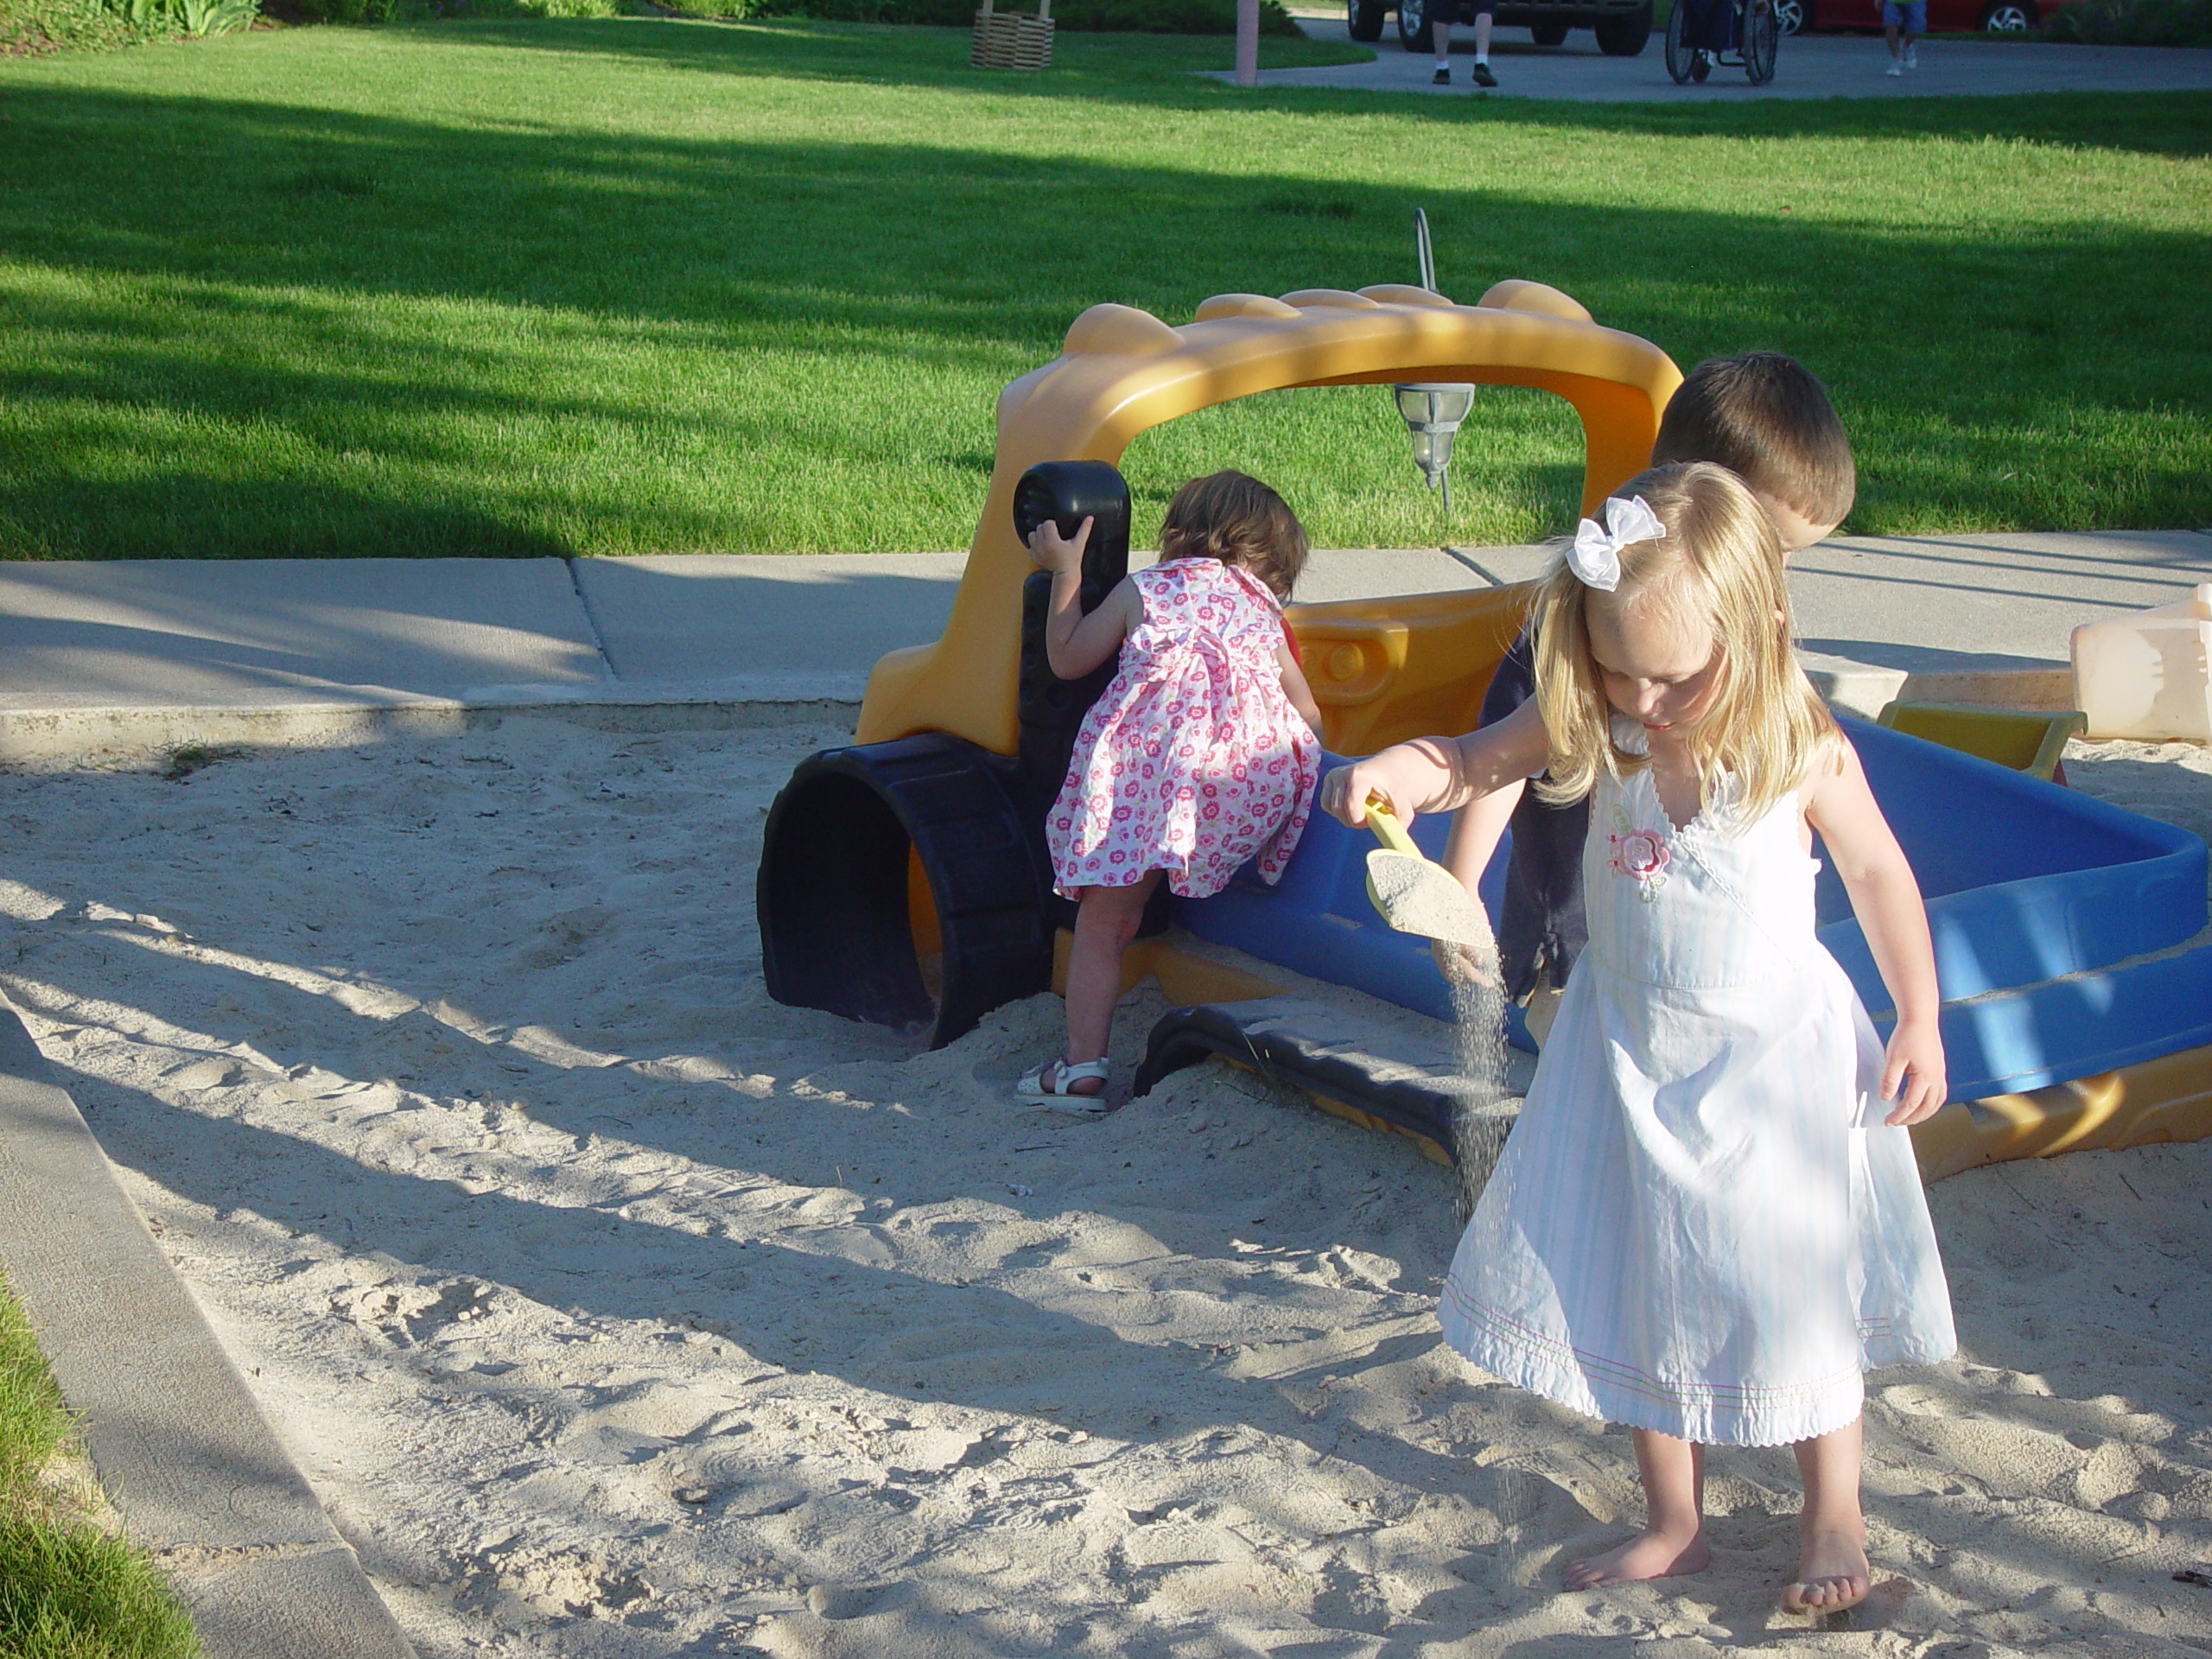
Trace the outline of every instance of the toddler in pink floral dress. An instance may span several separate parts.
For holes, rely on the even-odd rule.
[[[1306,535],[1286,504],[1264,483],[1227,470],[1186,484],[1171,501],[1162,526],[1160,563],[1125,579],[1087,616],[1078,609],[1081,564],[1091,521],[1068,541],[1049,519],[1030,537],[1031,556],[1054,576],[1045,630],[1050,667],[1063,679],[1078,678],[1121,650],[1118,673],[1087,715],[1077,738],[1069,773],[1046,823],[1057,890],[1079,905],[1066,981],[1066,1052],[1033,1069],[1016,1085],[1019,1098],[1101,1109],[1109,1070],[1105,1057],[1124,950],[1135,935],[1147,901],[1164,875],[1176,894],[1199,899],[1220,891],[1241,866],[1255,857],[1263,880],[1277,880],[1305,826],[1319,771],[1319,710],[1291,651],[1280,610],[1307,555]]]

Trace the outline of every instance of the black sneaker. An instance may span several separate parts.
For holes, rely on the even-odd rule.
[[[1478,61],[1471,66],[1471,73],[1473,83],[1478,86],[1488,88],[1496,86],[1498,83],[1490,67],[1485,63]]]
[[[1442,86],[1450,84],[1451,76],[1448,66],[1435,69],[1433,78],[1433,84]]]

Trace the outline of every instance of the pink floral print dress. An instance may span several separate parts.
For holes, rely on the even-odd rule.
[[[1320,742],[1282,690],[1277,652],[1286,639],[1279,601],[1257,577],[1214,559],[1168,561],[1133,575],[1143,619],[1122,643],[1118,674],[1089,712],[1077,736],[1071,768],[1046,825],[1057,889],[1068,897],[1084,886],[1132,886],[1153,869],[1163,869],[1175,894],[1200,899],[1221,891],[1238,868],[1256,856],[1262,880],[1277,881],[1305,827],[1319,774]]]

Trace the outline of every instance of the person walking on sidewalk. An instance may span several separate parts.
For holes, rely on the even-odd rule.
[[[1926,31],[1926,0],[1883,0],[1882,16],[1885,37],[1891,60],[1885,73],[1891,77],[1902,76],[1905,71],[1917,69],[1916,41]]]
[[[1431,0],[1430,29],[1435,58],[1434,85],[1447,86],[1451,79],[1449,59],[1452,24],[1456,21],[1471,21],[1475,29],[1476,54],[1470,78],[1478,87],[1494,87],[1498,84],[1487,60],[1497,0]]]

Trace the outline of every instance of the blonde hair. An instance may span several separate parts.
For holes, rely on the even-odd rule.
[[[1721,466],[1696,462],[1654,467],[1618,487],[1617,496],[1645,499],[1667,534],[1620,549],[1619,587],[1604,600],[1624,612],[1684,627],[1707,626],[1714,644],[1715,682],[1705,711],[1686,734],[1705,801],[1711,801],[1726,776],[1738,783],[1737,811],[1753,820],[1799,785],[1841,734],[1795,658],[1780,540],[1770,518],[1741,480]],[[1539,588],[1534,605],[1537,698],[1552,749],[1548,776],[1535,785],[1541,798],[1560,803],[1587,794],[1601,769],[1616,779],[1649,764],[1648,757],[1622,748],[1611,737],[1611,708],[1590,650],[1585,609],[1590,590],[1567,567],[1562,553]]]
[[[1161,530],[1161,559],[1209,557],[1249,570],[1281,601],[1287,601],[1309,553],[1306,533],[1291,509],[1274,489],[1242,472],[1225,470],[1185,482],[1169,503]]]

